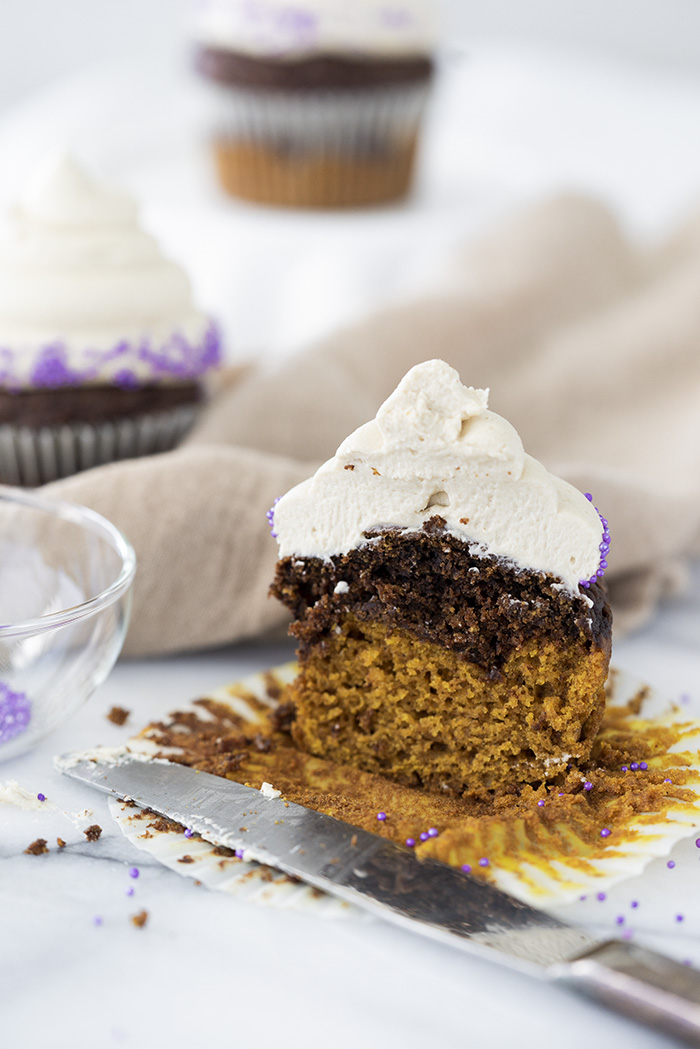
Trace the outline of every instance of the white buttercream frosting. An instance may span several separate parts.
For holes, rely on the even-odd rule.
[[[439,0],[304,0],[199,0],[193,20],[193,33],[201,44],[242,52],[256,56],[295,57],[318,53],[393,56],[429,54],[436,44],[439,27]]]
[[[125,384],[195,378],[218,357],[218,339],[209,320],[194,307],[188,278],[180,266],[165,258],[154,239],[139,227],[137,203],[120,190],[99,183],[69,156],[58,156],[44,163],[29,183],[21,201],[10,216],[4,238],[0,239],[0,383],[11,388],[61,385],[88,382],[115,382]]]
[[[365,532],[387,526],[415,531],[436,514],[445,520],[447,531],[469,543],[475,553],[505,557],[521,568],[550,573],[575,593],[580,580],[591,578],[599,567],[602,526],[598,513],[585,496],[526,454],[516,430],[504,419],[487,409],[488,391],[463,387],[456,371],[443,361],[432,360],[412,368],[378,411],[376,419],[360,427],[343,442],[334,457],[319,468],[316,474],[284,495],[274,507],[274,526],[282,557],[293,555],[326,559],[365,543]]]

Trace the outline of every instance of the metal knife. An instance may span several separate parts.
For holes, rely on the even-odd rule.
[[[160,759],[148,761],[125,751],[104,761],[71,754],[55,759],[56,769],[95,788],[153,810],[180,823],[215,844],[244,850],[247,857],[278,869],[412,931],[529,974],[570,987],[631,1018],[700,1048],[700,974],[666,957],[629,942],[605,940],[568,925],[438,861],[417,859],[409,850],[339,820],[222,778]]]

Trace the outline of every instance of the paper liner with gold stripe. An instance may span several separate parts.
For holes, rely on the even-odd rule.
[[[636,713],[624,713],[624,729],[643,732],[659,728],[672,728],[676,742],[665,752],[650,761],[672,780],[674,768],[682,771],[682,798],[669,797],[662,812],[637,814],[628,825],[615,827],[614,839],[593,848],[566,826],[544,827],[535,835],[524,833],[505,839],[497,827],[489,826],[484,837],[473,845],[477,853],[490,856],[488,874],[490,881],[523,901],[542,907],[557,906],[576,900],[583,894],[604,891],[617,883],[640,874],[653,859],[668,855],[676,843],[700,828],[700,721],[691,707],[673,702],[628,676],[613,670],[608,685],[608,706],[622,708],[637,696]],[[111,809],[124,833],[137,845],[179,873],[199,879],[204,885],[272,906],[309,908],[333,916],[357,913],[355,908],[341,905],[269,868],[222,855],[200,839],[187,839],[182,832],[147,827],[155,818],[112,802]],[[266,713],[276,708],[281,693],[297,672],[293,663],[262,674],[255,674],[210,694],[208,698],[226,706],[249,725],[263,724]],[[415,851],[456,862],[450,855],[450,828],[440,836]],[[147,730],[128,744],[131,751],[165,754],[162,746],[155,746]],[[211,716],[200,704],[189,708],[201,720]]]

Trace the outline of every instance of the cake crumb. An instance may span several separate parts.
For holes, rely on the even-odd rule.
[[[178,863],[186,864],[190,864],[194,862],[192,855],[186,854],[178,859]]]
[[[106,715],[107,719],[116,725],[120,726],[125,724],[130,714],[129,710],[119,706],[113,706]]]
[[[25,849],[23,853],[30,855],[38,855],[45,854],[49,852],[46,839],[38,838]]]
[[[57,837],[56,841],[59,849],[62,849],[66,847],[66,842],[61,837]]]
[[[93,824],[86,828],[83,832],[89,842],[97,841],[100,837],[102,833],[102,829],[98,824]]]
[[[148,911],[143,910],[134,915],[131,917],[131,921],[134,926],[141,928],[145,926],[148,920]]]

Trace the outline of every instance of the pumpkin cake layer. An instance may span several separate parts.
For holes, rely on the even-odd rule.
[[[288,694],[295,707],[294,739],[304,751],[389,777],[399,783],[457,795],[471,795],[552,780],[569,764],[587,760],[603,716],[612,624],[602,585],[592,588],[593,606],[562,593],[554,578],[516,568],[501,558],[478,556],[462,541],[444,532],[444,521],[436,515],[418,532],[387,531],[368,534],[366,544],[329,560],[288,558],[279,562],[273,591],[298,617],[291,630],[299,640],[300,673]]]

